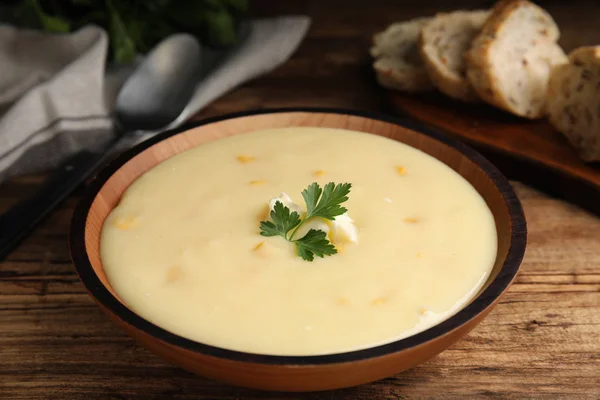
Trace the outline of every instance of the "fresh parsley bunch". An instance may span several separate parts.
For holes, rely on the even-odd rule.
[[[347,200],[351,187],[350,183],[339,184],[327,183],[322,190],[315,181],[301,192],[307,207],[306,215],[302,219],[296,211],[292,212],[281,201],[276,202],[270,214],[271,221],[260,221],[261,235],[266,236],[280,236],[296,245],[299,256],[308,261],[313,261],[315,256],[322,257],[338,253],[335,246],[329,242],[323,230],[310,229],[305,236],[295,239],[295,235],[300,227],[312,218],[319,217],[333,221],[335,217],[343,214],[348,210],[340,205]]]
[[[0,14],[5,21],[25,27],[52,32],[69,32],[91,23],[103,27],[109,32],[112,60],[118,63],[131,62],[137,53],[146,53],[168,35],[179,32],[185,32],[197,36],[204,44],[214,47],[229,47],[237,42],[240,23],[248,8],[248,0],[83,0],[19,0],[0,6]]]

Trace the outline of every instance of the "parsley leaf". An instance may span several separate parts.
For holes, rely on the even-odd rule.
[[[325,231],[320,230],[310,229],[305,236],[294,241],[297,247],[298,255],[307,261],[314,261],[314,255],[322,258],[326,255],[332,255],[337,253],[336,248],[327,240]]]
[[[260,224],[262,236],[281,236],[287,239],[287,233],[292,229],[299,225],[301,221],[298,213],[294,211],[290,213],[290,209],[284,206],[282,202],[278,201],[274,204],[274,208],[270,213],[271,221],[261,221]]]
[[[319,186],[316,181],[301,193],[307,205],[307,219],[313,217],[320,217],[331,220],[347,211],[347,209],[339,205],[348,200],[348,195],[351,187],[351,183],[338,184],[336,185],[332,182],[325,185],[322,191]]]
[[[326,232],[322,230],[311,229],[302,238],[294,239],[295,235],[303,224],[312,218],[317,217],[332,220],[337,216],[345,213],[347,209],[339,205],[348,200],[351,184],[347,183],[335,185],[332,181],[325,185],[323,190],[315,181],[301,192],[307,206],[307,212],[302,220],[297,212],[293,212],[280,201],[276,202],[273,209],[270,213],[270,221],[260,221],[261,234],[266,237],[281,236],[291,242],[295,243],[300,257],[307,261],[313,261],[315,255],[319,257],[336,254],[338,250],[328,241]]]
[[[316,181],[311,184],[304,190],[302,192],[302,196],[307,206],[307,215],[311,215],[317,205],[319,198],[322,194],[322,190]]]

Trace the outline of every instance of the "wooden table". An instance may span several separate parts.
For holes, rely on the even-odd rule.
[[[521,273],[505,297],[485,321],[465,338],[429,362],[392,378],[355,388],[303,395],[259,392],[231,387],[197,377],[167,364],[139,346],[110,322],[91,301],[74,272],[68,255],[67,232],[71,213],[78,199],[76,195],[63,204],[5,261],[0,263],[0,399],[360,399],[459,398],[600,398],[600,219],[564,202],[556,200],[515,182],[529,222],[529,245]],[[313,28],[299,50],[287,64],[270,74],[241,87],[217,101],[201,113],[200,117],[260,107],[303,106],[333,106],[380,111],[385,110],[384,93],[376,86],[369,70],[366,48],[371,34],[392,21],[461,5],[456,3],[486,4],[490,2],[421,1],[419,6],[401,7],[398,1],[298,1],[270,2],[255,0],[256,14],[306,13],[314,17]],[[566,48],[591,43],[600,36],[597,3],[546,2],[563,28],[563,44]],[[41,177],[33,176],[19,179],[0,187],[0,210],[30,189]]]

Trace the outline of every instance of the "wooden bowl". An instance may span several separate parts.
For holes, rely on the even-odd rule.
[[[170,362],[202,376],[241,386],[260,389],[286,391],[313,391],[348,387],[381,379],[398,373],[423,362],[447,348],[472,329],[487,315],[517,274],[526,246],[526,223],[521,206],[511,186],[498,170],[479,154],[463,144],[415,123],[362,113],[321,109],[286,109],[249,112],[208,119],[174,131],[166,132],[144,142],[120,156],[100,172],[85,193],[73,216],[70,240],[72,258],[80,278],[93,298],[110,318],[148,349]],[[312,126],[350,129],[388,137],[410,145],[435,157],[451,167],[469,181],[483,197],[494,215],[498,236],[498,254],[492,273],[484,286],[473,301],[452,317],[429,329],[410,337],[387,344],[363,350],[322,356],[285,356],[250,354],[218,348],[183,338],[154,325],[131,311],[119,298],[106,278],[99,255],[99,238],[103,222],[128,186],[142,174],[163,161],[194,146],[224,137],[261,129],[291,126]]]

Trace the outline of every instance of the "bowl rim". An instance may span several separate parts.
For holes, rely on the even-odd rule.
[[[302,366],[346,363],[367,360],[399,352],[422,344],[448,334],[469,322],[495,303],[511,284],[518,272],[524,255],[527,239],[526,221],[522,207],[512,187],[504,175],[489,161],[478,152],[465,144],[415,120],[390,116],[373,112],[334,108],[308,107],[291,107],[253,110],[231,113],[187,123],[179,127],[158,134],[125,151],[103,167],[84,191],[72,217],[69,237],[71,257],[77,273],[92,298],[107,310],[119,317],[122,321],[150,336],[171,345],[204,355],[232,361],[272,365],[293,365]],[[501,193],[509,213],[511,232],[510,244],[506,258],[498,274],[486,289],[456,314],[426,330],[411,336],[385,344],[353,351],[320,355],[298,356],[259,354],[226,349],[191,340],[161,328],[133,312],[113,296],[96,275],[87,254],[85,242],[85,228],[89,211],[94,200],[103,186],[111,176],[132,158],[159,142],[190,129],[229,119],[269,114],[296,113],[319,113],[354,116],[385,122],[413,130],[449,146],[463,154],[484,171]]]

